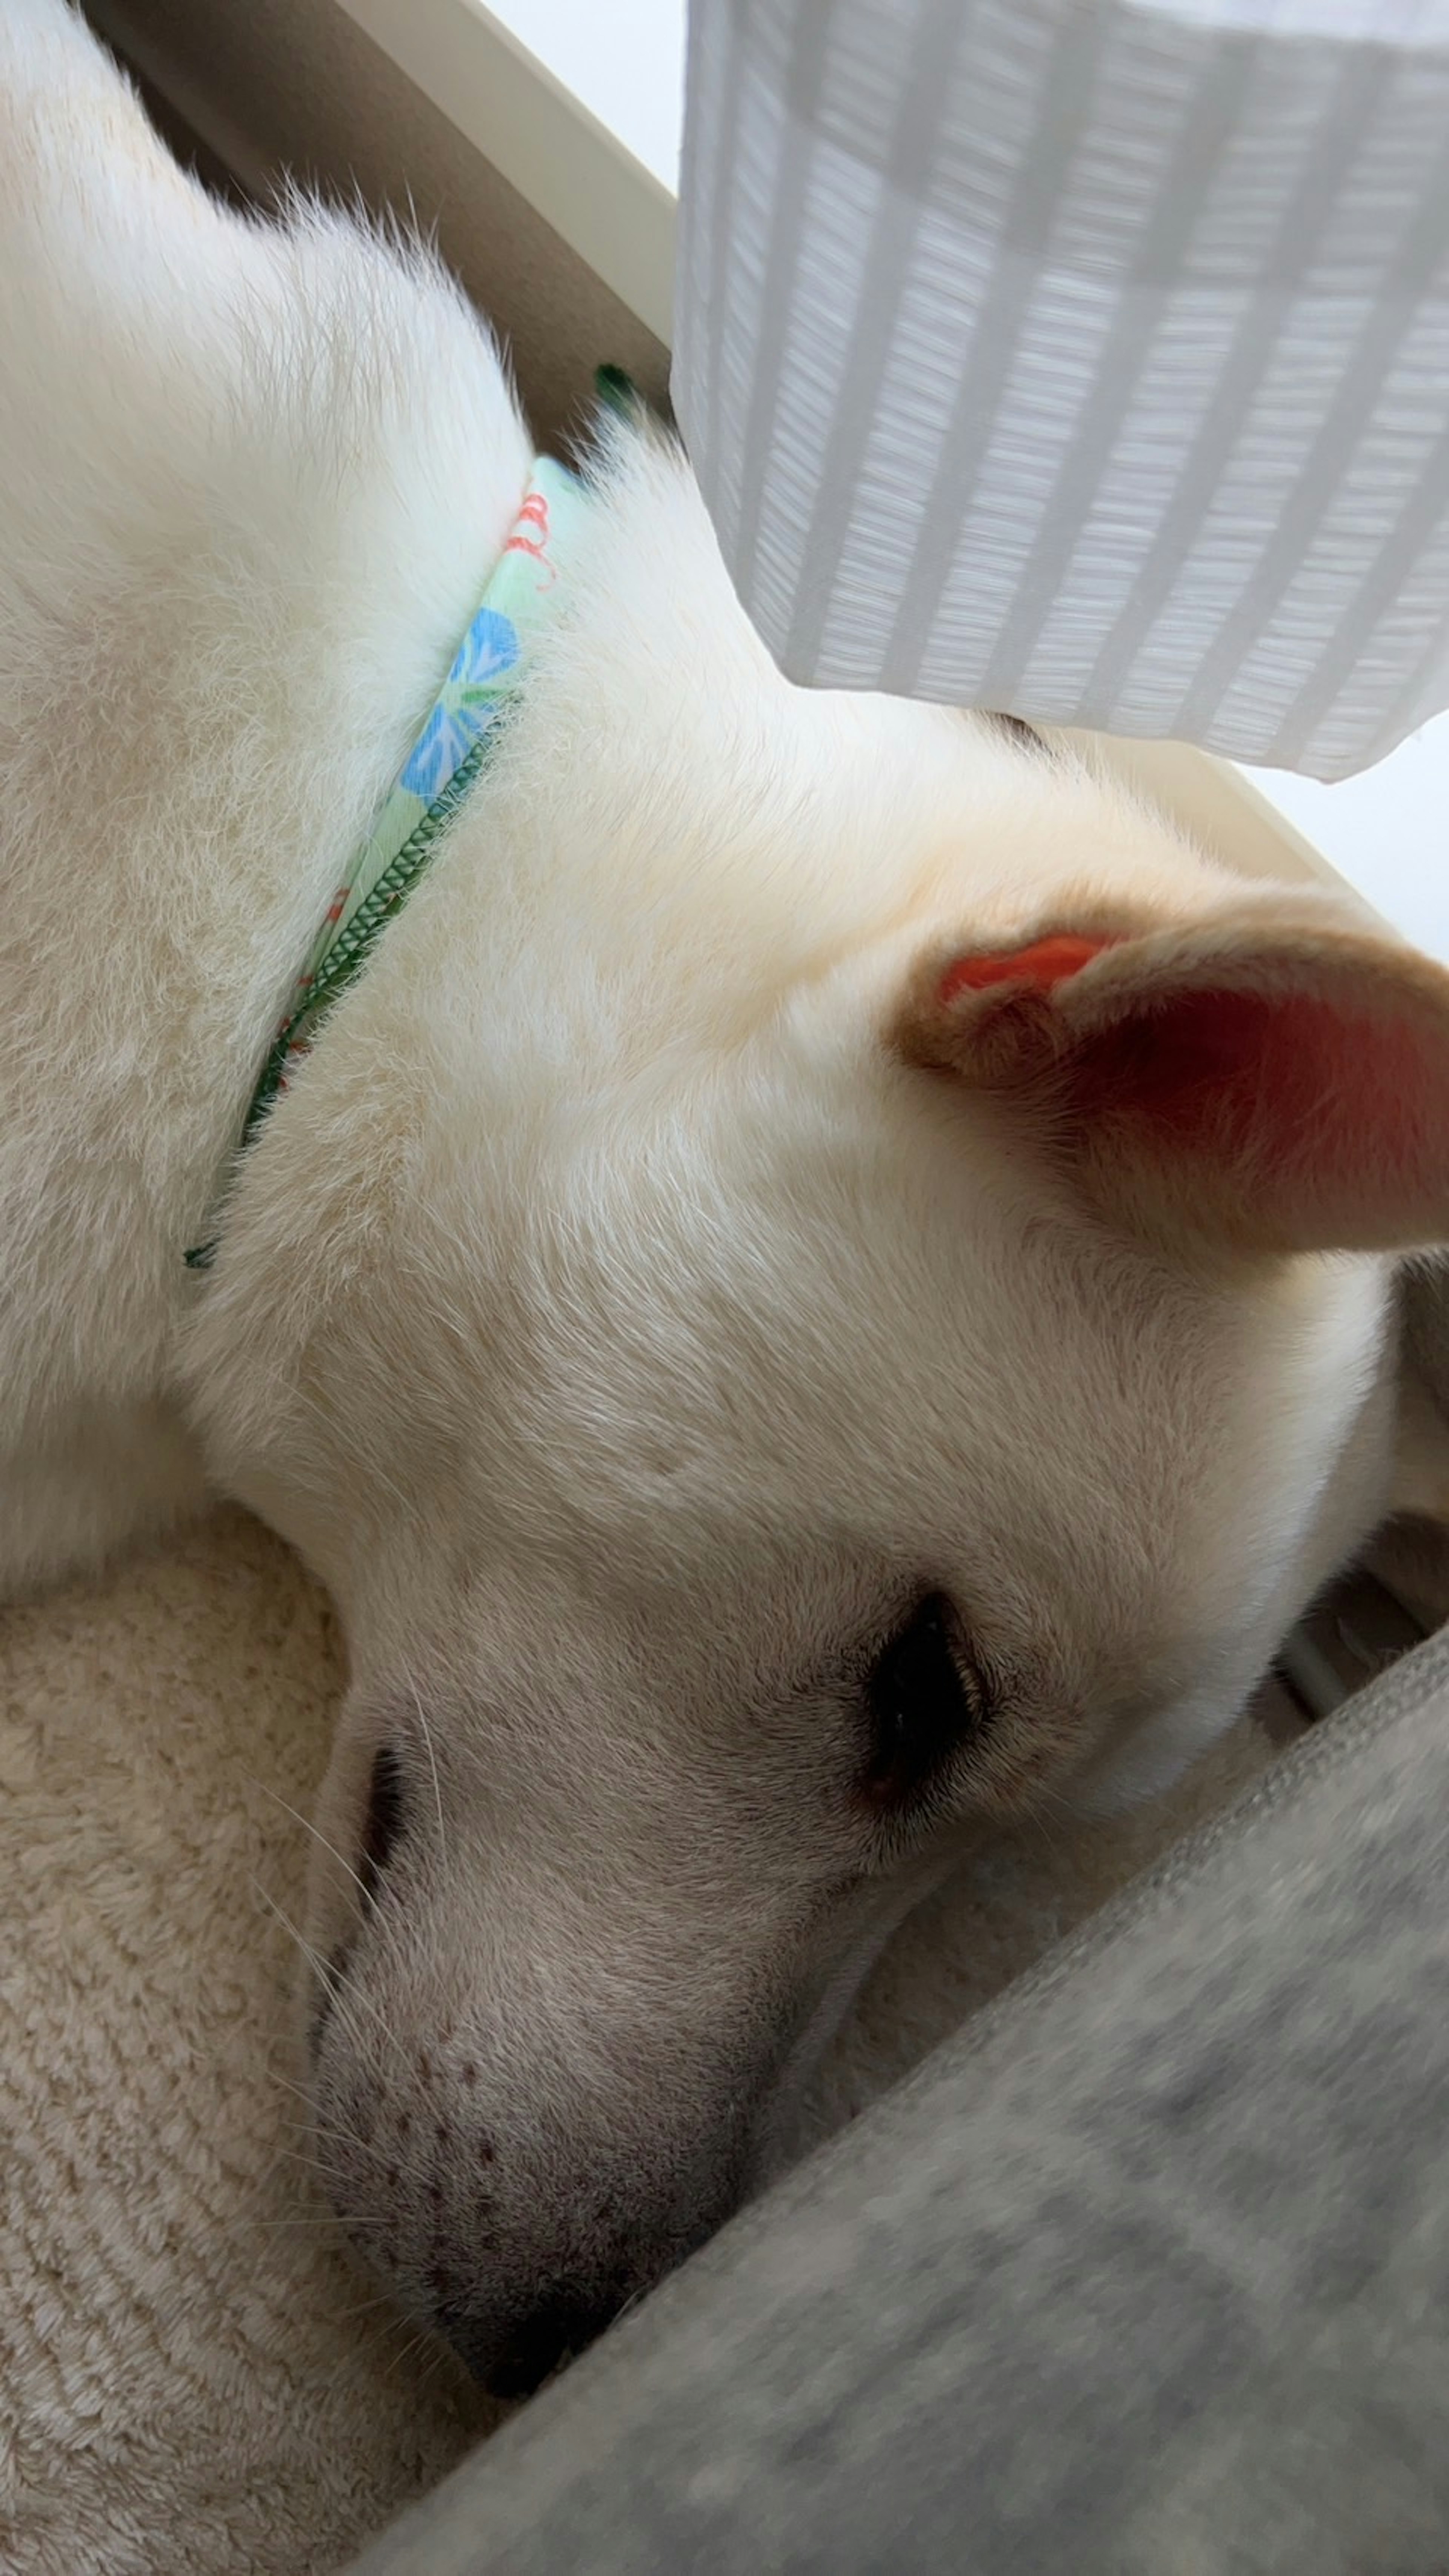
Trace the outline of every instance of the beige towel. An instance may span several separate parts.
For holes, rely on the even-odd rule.
[[[297,1919],[306,1853],[305,1816],[323,1766],[340,1677],[328,1606],[279,1543],[240,1514],[226,1513],[166,1551],[0,1619],[0,2568],[24,2576],[325,2576],[406,2499],[438,2477],[489,2419],[450,2358],[400,2324],[338,2250],[312,2193],[290,2052],[291,1940],[274,1909]],[[1241,1728],[1168,1808],[1092,1834],[1057,1823],[997,1845],[900,1935],[821,2073],[813,2125],[844,2119],[1269,1756],[1261,1731]]]

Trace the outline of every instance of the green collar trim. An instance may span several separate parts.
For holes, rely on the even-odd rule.
[[[538,458],[503,554],[422,729],[349,874],[332,900],[266,1057],[243,1124],[236,1154],[243,1154],[288,1082],[289,1072],[308,1051],[321,1018],[360,972],[379,936],[422,874],[494,749],[500,719],[521,686],[534,633],[548,620],[560,571],[589,500],[576,476],[548,458]],[[208,1269],[218,1246],[215,1238],[185,1252],[188,1267]]]

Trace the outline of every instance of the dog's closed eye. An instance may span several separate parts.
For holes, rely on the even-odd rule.
[[[896,1811],[921,1797],[954,1754],[982,1733],[990,1713],[989,1694],[968,1655],[957,1612],[947,1595],[935,1591],[919,1601],[873,1661],[866,1678],[864,1695],[870,1734],[863,1788],[871,1805]]]
[[[359,1875],[367,1902],[375,1904],[383,1873],[405,1823],[401,1764],[390,1746],[382,1746],[375,1755],[371,1773],[368,1805],[364,1822]]]

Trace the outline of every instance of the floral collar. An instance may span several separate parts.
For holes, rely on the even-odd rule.
[[[545,621],[566,549],[588,505],[583,485],[566,468],[540,457],[500,559],[417,740],[330,906],[271,1044],[243,1124],[237,1151],[244,1152],[287,1083],[289,1068],[308,1051],[319,1020],[360,971],[375,941],[430,861],[451,819],[486,764],[500,718],[519,687],[534,631]],[[207,1269],[216,1251],[215,1239],[185,1253],[189,1267]]]

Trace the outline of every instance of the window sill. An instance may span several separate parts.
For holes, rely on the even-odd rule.
[[[684,15],[682,0],[611,0],[607,11],[594,0],[500,0],[496,10],[477,0],[340,0],[344,10],[660,340],[671,339],[675,206],[683,91]]]

